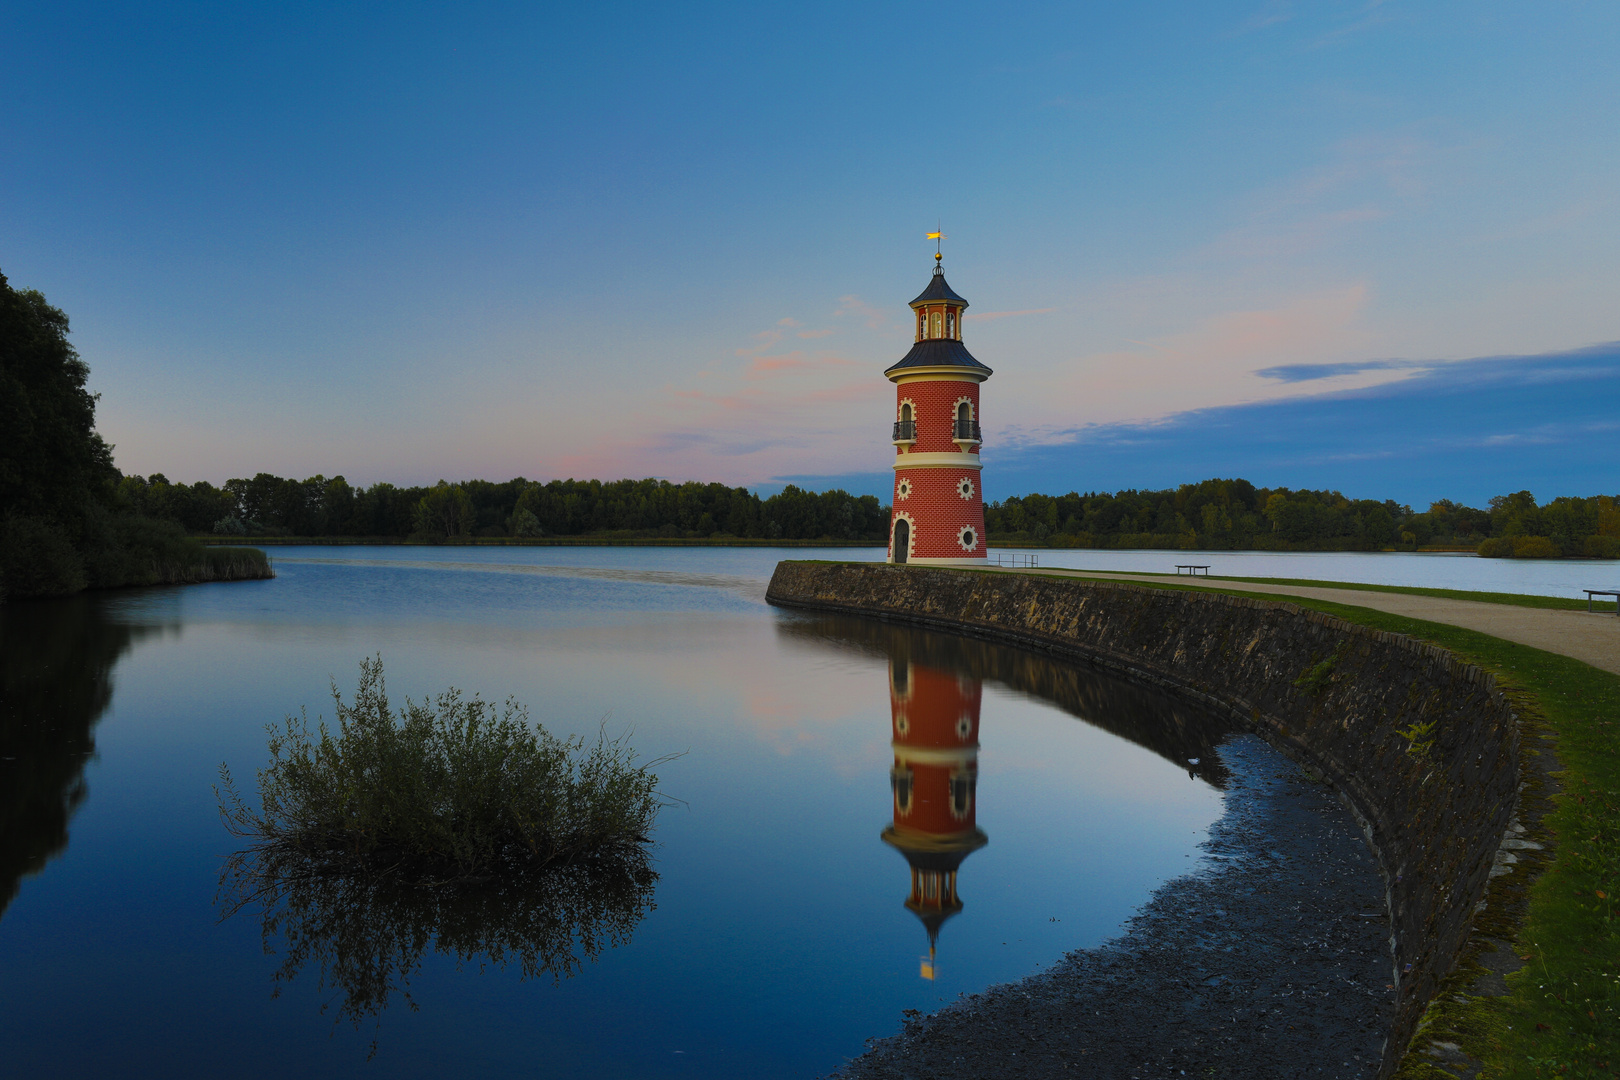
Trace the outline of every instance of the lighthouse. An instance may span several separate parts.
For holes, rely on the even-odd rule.
[[[966,857],[989,841],[976,824],[979,719],[982,685],[977,678],[912,663],[906,655],[891,656],[890,679],[893,764],[891,770],[892,822],[882,830],[881,839],[904,855],[910,868],[910,890],[905,905],[925,925],[930,951],[920,970],[923,978],[934,979],[937,937],[944,922],[963,908],[957,889],[957,871]]]
[[[936,565],[984,565],[986,550],[981,474],[980,386],[993,371],[973,357],[963,343],[962,320],[968,301],[949,288],[944,275],[939,252],[928,287],[909,304],[914,313],[914,345],[905,357],[884,372],[897,387],[893,440],[895,449],[893,502],[888,562]]]

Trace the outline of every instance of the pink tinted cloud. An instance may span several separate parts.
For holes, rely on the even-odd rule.
[[[1044,308],[974,313],[964,314],[964,320],[990,320],[1050,313],[1056,309],[1051,307]]]
[[[1361,284],[1298,297],[1274,308],[1226,312],[1183,332],[1131,343],[1139,348],[1095,353],[1068,361],[1052,376],[1002,386],[1003,409],[1022,420],[998,436],[1010,443],[1035,443],[1064,438],[1080,425],[1115,422],[1149,422],[1191,409],[1293,396],[1298,390],[1258,376],[1257,371],[1271,364],[1321,361],[1356,355],[1367,343],[1358,321],[1368,301],[1369,287]],[[1362,372],[1334,384],[1334,390],[1409,377],[1410,372],[1381,370]]]
[[[785,354],[758,356],[749,363],[746,370],[749,375],[757,375],[776,372],[810,369],[819,369],[851,366],[852,361],[837,355],[825,354],[812,358],[801,351],[796,350]]]
[[[832,313],[835,318],[850,316],[862,319],[868,329],[881,329],[889,319],[889,312],[884,308],[874,307],[855,295],[846,295],[839,298],[839,307]]]

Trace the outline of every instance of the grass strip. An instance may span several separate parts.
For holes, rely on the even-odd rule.
[[[1541,609],[1587,611],[1587,601],[1583,599],[1526,594],[1429,588],[1304,579],[1222,576],[1213,576],[1199,580],[1237,582],[1294,587],[1309,587],[1413,595]],[[1078,570],[1080,574],[1127,574],[1171,578],[1176,576],[1151,572]],[[1594,612],[1615,612],[1617,603],[1606,600],[1595,600],[1591,606]],[[1298,597],[1286,597],[1292,601]]]

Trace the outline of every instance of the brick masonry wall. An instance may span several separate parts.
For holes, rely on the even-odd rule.
[[[1388,1076],[1405,1054],[1423,1011],[1465,947],[1473,913],[1485,896],[1497,851],[1514,812],[1520,774],[1517,719],[1489,676],[1435,646],[1355,625],[1287,603],[1112,583],[874,564],[820,564],[780,562],[766,595],[773,604],[870,616],[1016,644],[1156,685],[1234,718],[1325,776],[1362,821],[1388,887],[1398,1008],[1382,1071]],[[1414,748],[1413,727],[1427,727],[1427,749]]]
[[[939,558],[983,557],[986,551],[983,507],[979,471],[971,469],[919,468],[896,471],[896,493],[893,503],[893,515],[907,514],[914,523],[916,534],[911,550],[912,557]],[[974,527],[977,543],[973,551],[964,550],[956,539],[964,526]],[[973,483],[973,497],[964,500],[958,492],[958,485],[966,477]],[[909,479],[912,492],[904,499],[898,497],[898,486],[901,478]]]
[[[960,398],[968,398],[972,402],[973,419],[981,420],[979,412],[979,382],[970,379],[904,382],[897,386],[895,420],[900,418],[900,404],[908,399],[912,402],[917,426],[917,442],[911,446],[911,451],[932,453],[955,452],[959,449],[952,439],[956,404]],[[897,462],[905,455],[897,455]]]

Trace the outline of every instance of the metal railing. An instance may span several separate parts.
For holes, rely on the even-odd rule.
[[[957,419],[954,424],[954,430],[953,441],[964,441],[981,442],[980,427],[978,421]]]
[[[912,420],[895,422],[893,426],[893,442],[916,442],[916,422]]]
[[[1035,568],[1039,566],[1037,554],[1007,553],[998,552],[995,556],[994,565],[1000,566],[1024,568]]]

